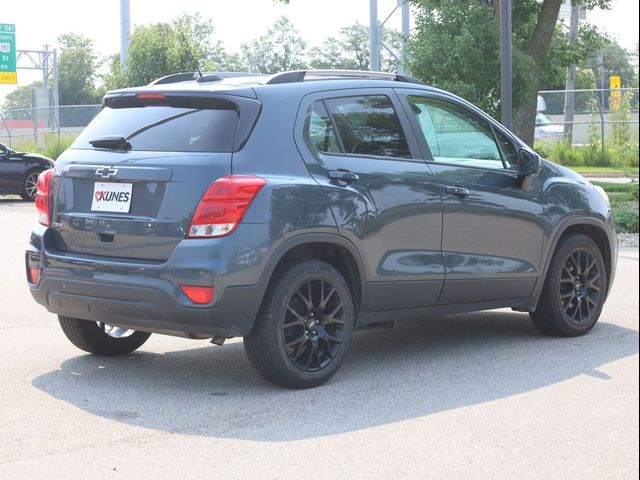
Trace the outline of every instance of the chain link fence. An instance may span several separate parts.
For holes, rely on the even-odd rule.
[[[101,105],[74,105],[72,106],[61,106],[57,108],[52,107],[6,110],[0,112],[0,142],[13,148],[18,147],[22,144],[34,142],[41,147],[52,137],[63,138],[61,137],[75,138],[100,110]]]
[[[598,142],[603,145],[621,133],[638,141],[639,125],[638,121],[639,93],[637,87],[620,89],[566,90],[540,91],[538,99],[538,112],[536,116],[536,140],[560,140],[565,139],[573,145],[591,145]],[[573,102],[573,117],[569,112]]]
[[[535,137],[537,141],[566,139],[573,145],[605,144],[622,131],[625,136],[638,140],[639,122],[638,110],[640,96],[637,88],[613,90],[606,89],[582,90],[556,90],[539,92]],[[100,110],[100,105],[86,105],[62,106],[56,108],[35,108],[0,111],[0,143],[17,148],[22,144],[34,142],[41,147],[52,137],[74,139]],[[573,102],[573,118],[564,114],[571,102]]]

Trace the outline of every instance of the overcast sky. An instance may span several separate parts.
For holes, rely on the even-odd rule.
[[[191,14],[199,12],[206,18],[212,18],[218,36],[229,50],[238,51],[241,43],[247,42],[261,34],[281,15],[287,15],[310,45],[319,45],[328,36],[336,34],[339,28],[357,21],[367,25],[369,21],[369,0],[291,0],[290,5],[282,5],[271,0],[180,0],[176,2],[161,2],[157,0],[130,0],[132,25],[169,21],[184,12]],[[17,50],[38,50],[47,45],[55,46],[57,35],[71,31],[82,34],[94,40],[97,53],[103,55],[118,53],[120,46],[120,0],[2,0],[3,5],[0,11],[0,23],[11,23],[16,25]],[[589,21],[597,25],[610,34],[616,36],[626,48],[632,49],[638,41],[638,0],[613,0],[611,11],[589,11]],[[40,73],[25,70],[18,70],[19,84],[27,84],[42,77]],[[396,4],[396,0],[378,0],[380,20],[384,19]],[[15,87],[8,85],[0,85],[0,102]],[[400,17],[398,13],[387,23],[392,27],[400,29]]]

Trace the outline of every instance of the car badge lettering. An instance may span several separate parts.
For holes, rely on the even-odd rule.
[[[99,168],[95,171],[95,175],[107,179],[111,177],[115,177],[118,173],[119,169],[116,168],[102,167],[100,168]]]

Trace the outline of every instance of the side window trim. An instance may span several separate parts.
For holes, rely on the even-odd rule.
[[[333,131],[334,131],[337,139],[340,151],[340,154],[345,154],[345,150],[344,145],[340,131],[338,129],[332,114],[331,114],[326,102],[327,98],[321,98],[320,101],[331,123]],[[321,152],[324,153],[330,153],[328,152]]]
[[[500,155],[502,164],[504,169],[507,170],[509,169],[508,165],[506,161],[506,156],[503,150],[503,148],[501,144],[498,140],[498,139],[494,126],[490,124],[488,124],[490,129],[491,130],[493,139],[498,149],[498,151]]]

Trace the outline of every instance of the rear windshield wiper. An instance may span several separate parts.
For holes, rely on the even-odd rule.
[[[115,135],[111,136],[106,136],[95,139],[88,142],[95,148],[104,148],[118,150],[131,150],[132,146],[131,145],[126,138],[120,135]]]
[[[126,137],[119,135],[111,135],[98,138],[87,142],[95,148],[105,148],[117,150],[123,150],[127,151],[132,149],[132,145],[128,140],[150,129],[176,119],[202,110],[190,110],[186,112],[181,112],[161,119],[150,123],[139,128],[134,131]]]

